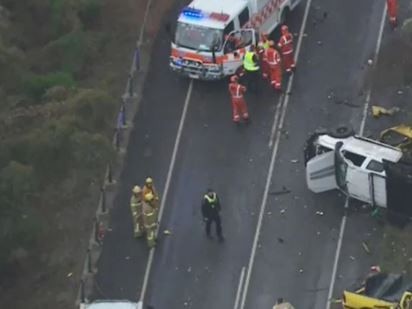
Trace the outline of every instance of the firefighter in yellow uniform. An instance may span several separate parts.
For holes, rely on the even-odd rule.
[[[143,216],[144,226],[146,233],[147,245],[151,248],[155,246],[156,242],[156,230],[158,222],[158,209],[155,201],[154,196],[150,191],[144,195],[143,208],[142,206],[143,212]]]
[[[141,237],[144,231],[143,219],[142,212],[142,191],[140,187],[136,185],[136,186],[133,187],[132,191],[132,195],[130,201],[130,205],[133,221],[134,237],[136,238]]]
[[[154,203],[156,208],[159,208],[159,196],[153,182],[153,180],[151,177],[147,177],[149,178],[146,178],[144,187],[143,188],[143,196],[146,196],[147,193],[151,193],[153,196],[153,203]]]

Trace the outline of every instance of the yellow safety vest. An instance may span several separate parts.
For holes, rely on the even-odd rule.
[[[247,51],[244,57],[243,62],[243,66],[246,71],[255,71],[259,70],[259,66],[255,64],[253,58],[255,54],[254,52],[248,51]]]
[[[213,193],[213,197],[210,197],[210,196],[206,194],[204,197],[208,202],[211,206],[213,209],[217,201],[217,198],[216,193]]]
[[[265,49],[267,49],[271,46],[269,46],[269,41],[268,40],[263,43],[262,41],[259,45]]]

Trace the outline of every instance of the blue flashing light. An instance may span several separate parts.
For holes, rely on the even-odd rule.
[[[204,16],[201,10],[196,9],[188,7],[186,7],[182,10],[182,14],[187,17],[199,19],[203,18]]]

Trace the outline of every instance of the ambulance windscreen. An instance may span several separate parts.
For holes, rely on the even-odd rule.
[[[175,42],[178,46],[187,48],[192,49],[198,51],[211,51],[213,46],[216,52],[221,49],[223,40],[223,30],[210,28],[205,27],[181,22],[177,23]]]

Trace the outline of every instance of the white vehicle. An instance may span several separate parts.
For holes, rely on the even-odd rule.
[[[412,163],[407,160],[400,149],[366,138],[355,135],[344,126],[335,132],[313,134],[307,141],[305,148],[306,180],[309,189],[316,193],[339,189],[348,196],[370,204],[376,206],[387,208],[395,213],[402,213],[412,216]]]
[[[246,51],[252,44],[256,45],[259,39],[257,33],[270,33],[280,24],[284,22],[289,12],[295,8],[301,0],[195,0],[182,10],[178,18],[174,40],[171,44],[170,66],[172,70],[191,78],[210,80],[216,80],[235,73],[242,64],[242,59]],[[228,40],[229,37],[236,40],[237,44],[233,47],[232,40]]]
[[[85,304],[84,303],[80,304],[80,309],[143,309],[142,306],[141,302],[137,303],[135,303],[128,301],[103,300],[101,301],[95,301],[91,303]]]

